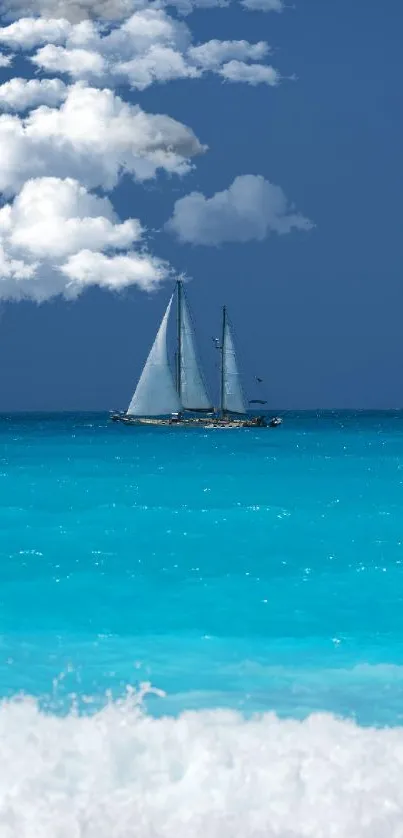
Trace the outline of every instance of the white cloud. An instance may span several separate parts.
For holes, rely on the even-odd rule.
[[[255,44],[252,44],[245,40],[233,41],[221,41],[214,39],[200,45],[192,47],[188,50],[189,57],[199,66],[205,69],[215,69],[220,67],[223,63],[232,59],[247,60],[259,60],[265,57],[269,51],[268,43],[262,41]]]
[[[110,256],[100,253],[95,253],[86,249],[70,257],[60,269],[69,282],[68,289],[68,296],[78,295],[82,290],[90,285],[95,285],[111,290],[119,290],[130,285],[135,285],[143,290],[150,291],[170,275],[166,263],[144,253],[129,252],[123,255]]]
[[[190,44],[191,38],[190,30],[186,24],[171,17],[166,11],[156,8],[145,8],[135,12],[120,26],[114,29],[107,35],[100,40],[101,48],[104,53],[118,53],[124,58],[131,59],[135,53],[143,54],[151,47],[157,44],[174,47],[182,51]]]
[[[245,175],[236,178],[228,189],[214,194],[210,199],[198,192],[194,192],[176,201],[173,215],[166,225],[166,229],[177,236],[180,241],[194,244],[217,245],[226,242],[244,242],[252,240],[262,241],[271,231],[280,234],[290,233],[292,229],[309,230],[313,225],[309,220],[298,213],[289,204],[281,187],[274,185],[261,176]]]
[[[108,86],[126,83],[137,89],[179,78],[197,78],[210,71],[227,80],[276,85],[281,78],[275,69],[263,63],[270,51],[266,42],[212,40],[194,46],[188,25],[166,13],[165,6],[174,6],[181,15],[195,7],[227,6],[230,0],[96,0],[2,0],[2,13],[21,17],[0,28],[0,43],[7,50],[24,50],[40,70],[69,76],[75,82],[69,86],[57,78],[12,79],[0,86],[0,109],[10,112],[0,114],[0,192],[15,198],[0,208],[0,299],[32,299],[40,302],[61,294],[73,298],[91,284],[115,290],[132,284],[149,291],[172,273],[168,265],[146,250],[141,223],[134,218],[120,223],[109,200],[89,192],[93,189],[112,190],[124,173],[140,181],[155,177],[158,171],[181,175],[190,170],[192,158],[205,150],[190,128],[164,114],[149,114],[117,97]],[[212,244],[224,241],[263,238],[269,231],[288,232],[292,227],[309,228],[311,222],[290,211],[281,189],[251,175],[236,179],[229,189],[208,199],[196,192],[176,202],[173,216],[167,227],[182,240]],[[266,10],[280,11],[282,0],[243,0],[245,7],[262,3]],[[0,54],[0,67],[9,66],[15,56]]]
[[[144,229],[136,218],[119,223],[110,201],[91,194],[75,180],[45,177],[27,182],[13,202],[0,209],[0,299],[33,299],[40,302],[59,294],[71,297],[77,296],[84,288],[93,285],[115,289],[134,284],[148,291],[165,278],[169,271],[165,263],[148,253],[144,248],[133,250],[133,245],[140,245]],[[115,254],[116,250],[127,250],[126,254]]]
[[[180,78],[197,78],[205,72],[214,72],[230,80],[244,81],[255,84],[262,82],[271,83],[269,79],[280,78],[273,68],[248,71],[246,62],[264,60],[269,52],[268,43],[261,41],[253,45],[246,40],[220,41],[216,39],[192,47],[191,32],[185,23],[170,16],[165,10],[153,6],[138,10],[122,23],[111,30],[106,30],[98,23],[86,20],[74,25],[65,20],[37,19],[24,19],[0,30],[0,40],[16,48],[26,49],[39,48],[31,60],[41,69],[47,72],[68,74],[73,80],[82,80],[99,85],[112,85],[118,83],[128,83],[134,88],[143,89],[156,82],[164,82]],[[233,60],[241,62],[237,65],[231,64]]]
[[[130,14],[136,6],[136,0],[3,0],[3,14],[12,15],[16,17],[20,15],[40,15],[44,17],[63,18],[76,22],[92,17],[108,20],[121,20]]]
[[[271,66],[259,64],[247,64],[242,61],[232,60],[222,66],[218,72],[225,79],[230,82],[242,82],[247,83],[253,86],[259,84],[264,83],[270,86],[277,86],[281,78],[279,73]]]
[[[70,75],[74,79],[85,79],[104,75],[106,70],[106,65],[102,56],[98,53],[92,50],[82,49],[67,49],[62,46],[57,46],[49,44],[41,48],[32,59],[35,64],[48,72],[62,73]]]
[[[248,10],[270,12],[268,11],[282,12],[285,7],[284,0],[241,0],[241,4]]]
[[[224,8],[230,5],[231,0],[172,0],[172,2],[160,0],[161,5],[171,6],[176,8],[177,12],[182,15],[188,15],[195,9],[199,8],[201,9],[217,7]]]
[[[22,18],[4,27],[0,28],[0,43],[3,43],[13,48],[19,48],[29,50],[39,45],[49,43],[61,43],[65,42],[71,29],[70,23],[67,20],[54,18],[50,19],[29,17],[31,18]]]
[[[44,17],[64,18],[74,23],[90,18],[108,21],[119,21],[125,19],[136,10],[150,7],[150,0],[3,0],[3,13],[16,17],[22,15],[40,15]],[[185,15],[190,13],[194,8],[210,8],[215,6],[224,7],[229,5],[230,0],[156,0],[151,4],[154,8],[169,6],[175,7],[179,13]]]
[[[146,55],[137,58],[130,61],[117,63],[114,68],[115,75],[120,75],[128,81],[133,88],[144,89],[155,82],[166,82],[174,79],[185,78],[195,78],[201,75],[200,71],[195,67],[187,63],[182,55],[169,47],[156,46],[149,49]]]
[[[64,18],[74,23],[90,18],[108,21],[122,21],[139,8],[146,8],[151,5],[156,8],[165,6],[176,8],[179,14],[186,15],[196,8],[226,7],[230,5],[231,0],[156,0],[152,4],[147,0],[3,0],[2,6],[3,14],[15,17],[22,15],[40,15],[44,17]],[[246,9],[281,12],[285,7],[284,0],[240,0]]]
[[[76,181],[70,178],[62,180],[50,177],[27,181],[21,191],[12,204],[8,204],[0,210],[0,233],[4,234],[12,248],[27,251],[36,258],[46,258],[59,259],[86,246],[91,249],[104,249],[105,247],[126,248],[141,238],[143,232],[138,220],[130,220],[118,225],[110,200],[91,194]]]
[[[15,193],[28,178],[50,175],[61,177],[74,177],[90,188],[100,186],[107,190],[115,187],[121,174],[126,172],[140,181],[155,177],[158,170],[162,169],[169,173],[183,174],[189,170],[191,158],[205,150],[190,129],[181,123],[165,115],[145,113],[140,107],[127,104],[109,90],[100,90],[75,84],[69,91],[66,99],[60,108],[40,107],[30,113],[25,119],[7,114],[0,115],[0,192]]]
[[[30,50],[36,47],[51,44],[72,47],[85,47],[89,49],[96,49],[106,56],[118,53],[123,58],[131,59],[135,53],[143,53],[150,47],[158,43],[183,49],[190,43],[190,32],[185,23],[177,20],[155,5],[137,9],[120,24],[111,29],[100,22],[85,20],[74,24],[66,19],[39,17],[22,18],[7,26],[0,27],[0,42],[15,48]]]
[[[68,90],[67,86],[61,81],[57,79],[32,79],[28,80],[16,77],[0,86],[0,109],[4,109],[16,111],[21,111],[35,107],[42,104],[53,106],[59,104],[66,98]]]
[[[32,262],[28,264],[21,260],[13,259],[5,250],[0,240],[0,299],[23,298],[24,294],[12,294],[13,285],[17,282],[23,288],[22,281],[34,278],[37,267],[36,263]]]
[[[173,19],[162,10],[151,8],[147,8],[134,14],[121,25],[106,34],[97,25],[88,21],[72,26],[66,34],[65,46],[48,44],[37,52],[32,61],[46,71],[66,73],[75,78],[91,78],[93,82],[98,80],[106,82],[116,80],[116,76],[122,81],[129,81],[134,87],[143,88],[156,81],[166,81],[173,78],[194,76],[198,74],[197,70],[188,63],[184,57],[184,53],[190,43],[191,37],[188,27],[183,23]]]
[[[13,56],[9,54],[7,55],[1,52],[0,53],[0,68],[5,68],[9,67],[12,63],[13,59]]]

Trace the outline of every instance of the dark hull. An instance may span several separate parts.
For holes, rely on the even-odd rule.
[[[124,414],[113,414],[110,421],[119,422],[125,425],[136,426],[157,426],[184,427],[189,428],[194,427],[212,429],[258,428],[277,427],[282,424],[282,420],[275,417],[268,422],[264,417],[251,418],[215,417],[205,417],[201,418],[197,417],[165,418],[153,418],[149,417],[139,418],[128,416]]]

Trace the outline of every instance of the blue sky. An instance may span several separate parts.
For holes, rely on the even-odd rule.
[[[191,32],[193,46],[209,43],[208,59],[192,52],[180,26],[175,36],[175,54],[186,55],[188,78],[139,83],[138,43],[128,71],[130,42],[114,50],[115,69],[98,70],[105,48],[82,36],[77,56],[79,8],[56,39],[53,0],[13,0],[2,21],[2,57],[15,56],[0,71],[0,125],[14,127],[1,135],[0,183],[4,203],[0,231],[4,257],[0,265],[0,409],[108,409],[127,405],[170,292],[172,280],[165,263],[190,277],[188,296],[199,332],[200,349],[212,387],[217,378],[211,336],[218,332],[221,304],[229,305],[250,398],[254,398],[253,375],[264,377],[265,396],[274,408],[394,407],[403,405],[402,347],[402,117],[401,102],[403,6],[396,0],[390,0],[386,9],[373,0],[327,3],[322,0],[299,0],[281,12],[248,10],[234,1],[226,7],[197,8],[183,18],[172,6],[157,11],[165,20],[182,22]],[[107,110],[91,150],[91,131],[85,133],[86,151],[70,139],[80,128],[80,116],[69,110],[69,143],[61,135],[59,111],[87,90],[95,91],[88,103],[107,89],[116,114],[116,98],[142,110],[147,126],[129,122],[124,130],[141,132],[139,157],[131,164],[126,149],[118,162]],[[167,139],[162,143],[163,165],[156,165],[150,146],[156,143],[152,113],[172,118],[157,129],[174,144],[175,162],[166,156]],[[128,2],[111,25],[103,20],[103,38],[140,11]],[[58,87],[37,89],[5,85],[13,79],[56,79]],[[37,227],[38,209],[46,204],[59,225]],[[85,9],[102,14],[102,0],[85,0]],[[248,48],[263,41],[272,47],[269,55]],[[33,45],[32,32],[38,32],[38,20],[49,27]],[[125,287],[118,292],[106,289],[117,275]],[[19,149],[22,120],[32,126]],[[145,180],[137,159],[155,169]],[[137,286],[143,270],[152,293]],[[31,19],[23,31],[14,27],[23,16]],[[270,184],[281,188],[280,209]],[[41,104],[48,109],[46,120],[34,110]],[[196,204],[185,197],[200,192]],[[98,220],[86,228],[87,215]],[[66,218],[71,238],[66,246]],[[141,239],[137,219],[145,230]],[[80,60],[85,68],[78,78]]]

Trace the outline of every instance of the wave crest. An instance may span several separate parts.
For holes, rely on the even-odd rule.
[[[88,717],[73,710],[64,718],[42,712],[33,698],[14,699],[0,703],[0,750],[3,769],[0,773],[0,831],[2,838],[207,838],[365,838],[402,838],[403,786],[403,729],[360,728],[356,723],[317,713],[302,721],[282,720],[270,713],[246,719],[236,712],[222,710],[186,712],[176,718],[153,718],[144,711],[141,700],[149,689],[146,685],[140,693],[132,693]]]

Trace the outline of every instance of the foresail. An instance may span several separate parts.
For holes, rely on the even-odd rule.
[[[192,325],[187,305],[183,294],[181,300],[181,367],[180,371],[181,379],[181,399],[183,408],[190,410],[207,410],[211,408],[211,402],[208,396],[197,358],[193,330]]]
[[[246,412],[246,407],[242,387],[240,375],[238,369],[234,344],[230,327],[227,320],[225,327],[224,335],[223,358],[223,411],[245,414]]]
[[[175,387],[169,363],[167,344],[167,326],[173,298],[172,296],[141,375],[136,389],[127,411],[127,415],[140,416],[162,416],[181,410],[181,405]]]

